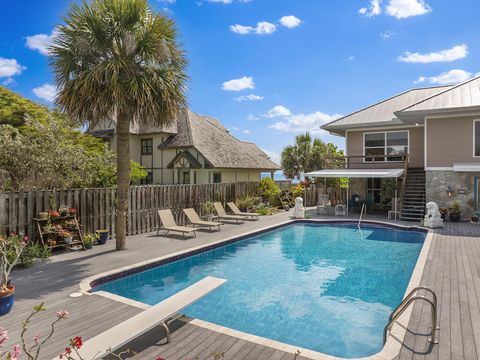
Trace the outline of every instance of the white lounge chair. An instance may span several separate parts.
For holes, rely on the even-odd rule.
[[[228,215],[225,210],[221,203],[217,202],[214,202],[213,204],[216,211],[220,220],[230,220],[234,221],[238,223],[242,223],[244,222],[244,218],[243,216],[233,215]]]
[[[244,212],[240,211],[236,205],[236,204],[232,202],[228,202],[227,204],[230,209],[232,210],[233,214],[237,216],[241,216],[246,218],[250,218],[252,220],[257,220],[259,219],[259,215],[255,213],[248,212]]]
[[[170,209],[166,209],[164,210],[158,210],[158,214],[160,218],[162,225],[157,231],[157,236],[161,230],[165,230],[167,234],[171,231],[175,232],[179,232],[184,235],[193,233],[196,237],[195,228],[182,226],[177,226],[172,213]]]
[[[226,282],[227,280],[208,276],[203,279],[157,304],[100,334],[86,341],[78,352],[82,359],[100,359],[117,349],[125,345],[134,339],[159,325],[163,326],[167,333],[167,342],[170,342],[170,332],[166,323],[167,320],[177,313],[200,299]],[[71,356],[75,359],[79,359],[77,355],[72,352]],[[59,359],[58,356],[55,360]]]
[[[206,227],[212,230],[212,228],[217,227],[219,231],[220,229],[220,225],[224,225],[222,223],[202,220],[197,213],[193,208],[186,208],[188,209],[183,209],[183,211],[187,217],[190,223],[196,227]]]

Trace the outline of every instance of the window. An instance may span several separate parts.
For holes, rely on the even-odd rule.
[[[149,184],[153,184],[153,172],[147,170],[147,176],[141,180],[141,184],[147,185]]]
[[[184,172],[183,173],[183,184],[190,184],[190,172],[188,171]]]
[[[152,155],[153,149],[153,140],[151,139],[142,139],[141,142],[141,154],[144,155]]]
[[[377,161],[402,161],[404,155],[408,154],[408,141],[409,136],[408,131],[397,131],[393,132],[371,133],[364,133],[364,155],[368,157],[364,158],[366,162]],[[384,156],[388,154],[388,158]],[[400,155],[397,157],[394,155]]]
[[[480,120],[474,120],[474,156],[477,157],[477,156],[480,157]]]
[[[377,204],[377,205],[381,203],[381,179],[379,178],[368,178],[367,181],[367,201],[371,203],[372,204]]]
[[[222,180],[221,173],[213,173],[213,183],[221,183]]]

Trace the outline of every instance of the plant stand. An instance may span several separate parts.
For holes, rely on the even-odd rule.
[[[39,235],[39,239],[43,246],[47,246],[51,249],[63,247],[64,248],[68,248],[72,250],[78,249],[80,247],[82,250],[86,250],[85,245],[83,240],[83,236],[76,215],[69,215],[61,217],[52,217],[45,219],[33,218]],[[74,232],[74,238],[72,242],[67,244],[62,241],[58,240],[55,245],[50,245],[49,242],[50,240],[58,238],[58,231],[43,231],[43,227],[50,223],[53,224],[61,224],[69,221],[73,221],[74,227],[71,231]]]

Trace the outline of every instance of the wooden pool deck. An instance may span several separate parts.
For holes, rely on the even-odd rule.
[[[17,300],[11,313],[0,318],[0,327],[8,328],[10,335],[7,347],[19,341],[21,323],[28,315],[33,306],[43,301],[48,310],[39,314],[37,319],[29,327],[29,339],[39,332],[41,336],[46,336],[47,327],[58,309],[67,309],[70,314],[68,319],[60,323],[57,331],[42,353],[41,359],[51,359],[60,353],[67,345],[67,339],[79,335],[85,340],[94,336],[142,311],[141,309],[96,295],[70,299],[68,295],[79,290],[79,282],[83,279],[96,274],[219,240],[279,223],[288,219],[288,214],[284,213],[262,218],[257,222],[250,222],[246,225],[225,225],[222,231],[214,233],[199,232],[196,239],[157,236],[150,234],[133,236],[128,239],[128,251],[118,253],[113,250],[114,246],[112,240],[106,246],[98,246],[86,252],[75,252],[56,255],[48,264],[37,264],[30,269],[15,271],[14,282],[17,287]],[[435,231],[422,278],[421,284],[432,287],[439,297],[439,345],[427,346],[430,309],[419,302],[414,307],[404,344],[397,359],[480,359],[480,225],[465,223],[446,223],[446,228]],[[126,346],[139,353],[134,359],[154,359],[159,355],[167,360],[182,359],[213,359],[215,353],[224,353],[223,359],[234,360],[240,359],[265,360],[307,359],[301,355],[296,357],[291,353],[195,325],[187,321],[178,320],[173,325],[172,343],[165,345],[163,329],[154,329]]]

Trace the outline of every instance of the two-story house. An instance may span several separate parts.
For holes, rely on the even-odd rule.
[[[426,201],[435,201],[439,207],[449,207],[455,202],[459,203],[463,211],[463,216],[468,216],[479,207],[480,149],[480,76],[456,85],[414,89],[401,93],[324,125],[323,129],[345,138],[347,159],[346,168],[358,171],[351,178],[351,192],[370,199],[375,203],[382,204],[381,184],[386,177],[398,178],[405,185],[401,188],[401,218],[407,220],[420,219],[423,215]],[[375,169],[371,174],[361,169]],[[383,176],[375,177],[375,171]]]
[[[149,174],[143,183],[150,184],[190,184],[235,182],[260,180],[262,171],[272,173],[280,168],[259,148],[255,144],[237,139],[217,120],[211,117],[199,115],[189,110],[185,110],[180,113],[171,125],[163,128],[157,127],[143,128],[133,124],[130,129],[130,155],[131,159],[141,164]],[[110,143],[114,151],[116,147],[115,121],[108,120],[100,123],[89,131],[92,135],[103,138]]]

